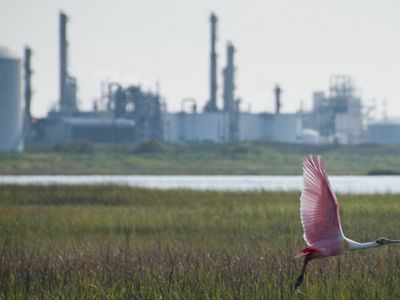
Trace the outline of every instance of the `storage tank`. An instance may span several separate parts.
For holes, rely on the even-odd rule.
[[[23,150],[23,111],[21,95],[21,63],[19,58],[9,50],[3,47],[0,47],[0,152],[19,152]]]

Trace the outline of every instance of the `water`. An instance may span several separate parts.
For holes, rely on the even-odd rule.
[[[301,176],[153,176],[131,175],[73,175],[69,176],[59,175],[55,176],[41,175],[20,175],[16,176],[0,176],[0,184],[13,184],[26,185],[30,184],[39,185],[122,185],[136,187],[163,189],[181,189],[204,190],[229,191],[257,191],[261,190],[276,191],[301,191],[303,182]],[[360,194],[369,194],[400,193],[400,176],[330,176],[331,185],[335,191],[339,193]]]

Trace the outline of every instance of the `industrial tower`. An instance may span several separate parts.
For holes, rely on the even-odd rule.
[[[234,82],[235,69],[234,64],[234,57],[235,49],[232,43],[228,41],[227,48],[227,64],[223,71],[224,82],[224,86],[223,97],[224,103],[223,110],[227,112],[234,110],[235,101],[234,94],[235,87]]]
[[[206,105],[204,109],[207,112],[213,112],[218,111],[217,102],[217,65],[216,42],[217,38],[216,34],[218,17],[212,12],[210,17],[211,29],[211,40],[210,63],[210,98]]]
[[[277,83],[274,89],[275,101],[275,106],[276,110],[275,112],[276,114],[280,114],[281,102],[281,96],[282,90],[281,88]]]
[[[26,121],[30,124],[32,120],[31,111],[30,112],[32,94],[31,81],[32,72],[31,65],[31,60],[32,52],[31,48],[27,47],[25,47],[24,54],[24,83],[25,83],[24,87],[25,109],[25,113]]]
[[[223,100],[224,104],[223,109],[228,115],[228,141],[233,142],[238,141],[239,137],[239,101],[235,99],[235,71],[234,60],[235,48],[231,42],[227,42],[227,64],[223,71],[224,83]]]
[[[67,29],[67,25],[68,17],[62,12],[60,12],[60,76],[60,94],[59,98],[60,102],[60,112],[64,114],[71,114],[77,111],[76,94],[77,86],[75,78],[69,75],[68,70],[68,52]]]

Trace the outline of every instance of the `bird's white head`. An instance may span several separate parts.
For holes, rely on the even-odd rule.
[[[377,247],[379,247],[389,244],[400,243],[400,240],[393,240],[381,237],[381,238],[376,239],[375,243],[377,244]]]

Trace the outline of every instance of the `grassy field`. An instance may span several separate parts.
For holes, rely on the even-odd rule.
[[[300,293],[292,293],[291,288],[300,270],[302,261],[293,257],[304,245],[299,217],[299,193],[248,192],[244,193],[145,190],[122,187],[39,187],[0,186],[0,299],[400,299],[400,247],[391,246],[347,254],[341,257],[312,262]],[[372,196],[345,196],[340,196],[343,227],[349,237],[363,242],[381,236],[400,238],[400,200],[398,195]]]
[[[244,143],[228,144],[212,144],[208,143],[198,144],[173,145],[153,141],[138,145],[103,145],[84,143],[60,144],[53,146],[28,146],[24,154],[0,154],[0,174],[124,174],[185,175],[189,174],[200,175],[301,175],[301,163],[305,155],[311,153],[322,154],[325,158],[330,174],[335,175],[396,174],[400,174],[400,145],[396,145],[318,146],[291,144]]]

